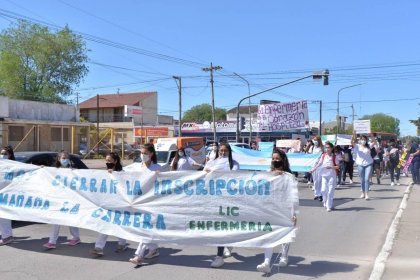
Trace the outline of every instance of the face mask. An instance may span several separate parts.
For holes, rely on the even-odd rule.
[[[110,163],[108,162],[106,163],[107,169],[114,169],[115,165],[115,163]]]
[[[145,162],[146,163],[150,161],[150,156],[146,154],[141,154],[141,158],[142,162]]]
[[[314,140],[313,139],[313,144],[316,146],[318,146],[318,141]]]
[[[66,167],[70,165],[70,163],[69,159],[62,159],[61,161],[60,159],[60,164],[64,167]]]
[[[366,145],[366,140],[360,140],[360,144],[362,145]]]
[[[217,151],[218,149],[217,145],[216,147],[215,145],[213,148],[213,151]]]
[[[282,165],[282,161],[274,160],[272,162],[272,166],[275,168],[280,168]]]
[[[178,152],[179,157],[183,157],[184,156],[184,152]]]

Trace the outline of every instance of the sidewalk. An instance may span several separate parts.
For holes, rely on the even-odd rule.
[[[403,213],[401,219],[398,229],[398,231],[391,254],[386,264],[384,273],[382,278],[383,280],[400,279],[420,279],[420,185],[413,185],[408,201],[407,207]]]

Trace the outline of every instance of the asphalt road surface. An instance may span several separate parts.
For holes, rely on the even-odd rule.
[[[160,257],[139,267],[135,267],[127,261],[133,254],[137,244],[131,241],[129,250],[122,253],[114,253],[117,238],[110,237],[104,250],[105,254],[102,258],[92,258],[88,252],[94,245],[97,233],[92,231],[81,230],[82,243],[74,247],[66,246],[66,237],[69,233],[67,227],[61,228],[57,249],[47,251],[41,246],[48,241],[50,225],[42,224],[16,223],[14,231],[16,241],[9,246],[0,246],[0,279],[26,279],[146,279],[201,279],[261,279],[264,275],[256,271],[256,266],[263,261],[263,250],[235,248],[231,257],[225,260],[225,265],[218,269],[210,269],[210,263],[216,252],[216,248],[206,247],[178,247],[167,245],[161,246]],[[405,177],[401,179],[403,185],[390,187],[390,179],[382,179],[382,185],[373,185],[370,194],[371,200],[359,199],[360,189],[358,185],[346,185],[336,190],[334,203],[335,209],[331,212],[327,212],[318,201],[313,201],[313,194],[306,184],[299,183],[300,206],[298,220],[299,231],[297,241],[291,245],[289,257],[289,266],[285,268],[273,267],[272,272],[268,277],[272,279],[368,279],[373,267],[374,262],[384,242],[390,224],[398,208],[409,180]],[[98,161],[98,169],[104,162]]]

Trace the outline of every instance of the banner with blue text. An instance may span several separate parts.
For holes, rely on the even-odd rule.
[[[294,240],[296,230],[292,221],[293,214],[297,211],[298,201],[297,180],[290,174],[277,175],[267,172],[255,172],[243,171],[206,173],[197,171],[167,172],[158,173],[146,170],[107,173],[105,170],[77,170],[48,167],[39,167],[6,160],[0,160],[0,217],[10,219],[80,227],[135,241],[208,246],[227,245],[241,247],[271,247]]]

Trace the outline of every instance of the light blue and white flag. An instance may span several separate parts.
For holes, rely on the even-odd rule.
[[[270,169],[272,152],[266,151],[265,152],[252,150],[238,147],[234,146],[231,146],[233,152],[232,156],[240,165],[240,169],[245,170],[266,170]],[[321,154],[290,153],[287,154],[290,165],[291,170],[294,172],[307,172],[311,170],[318,160]]]

